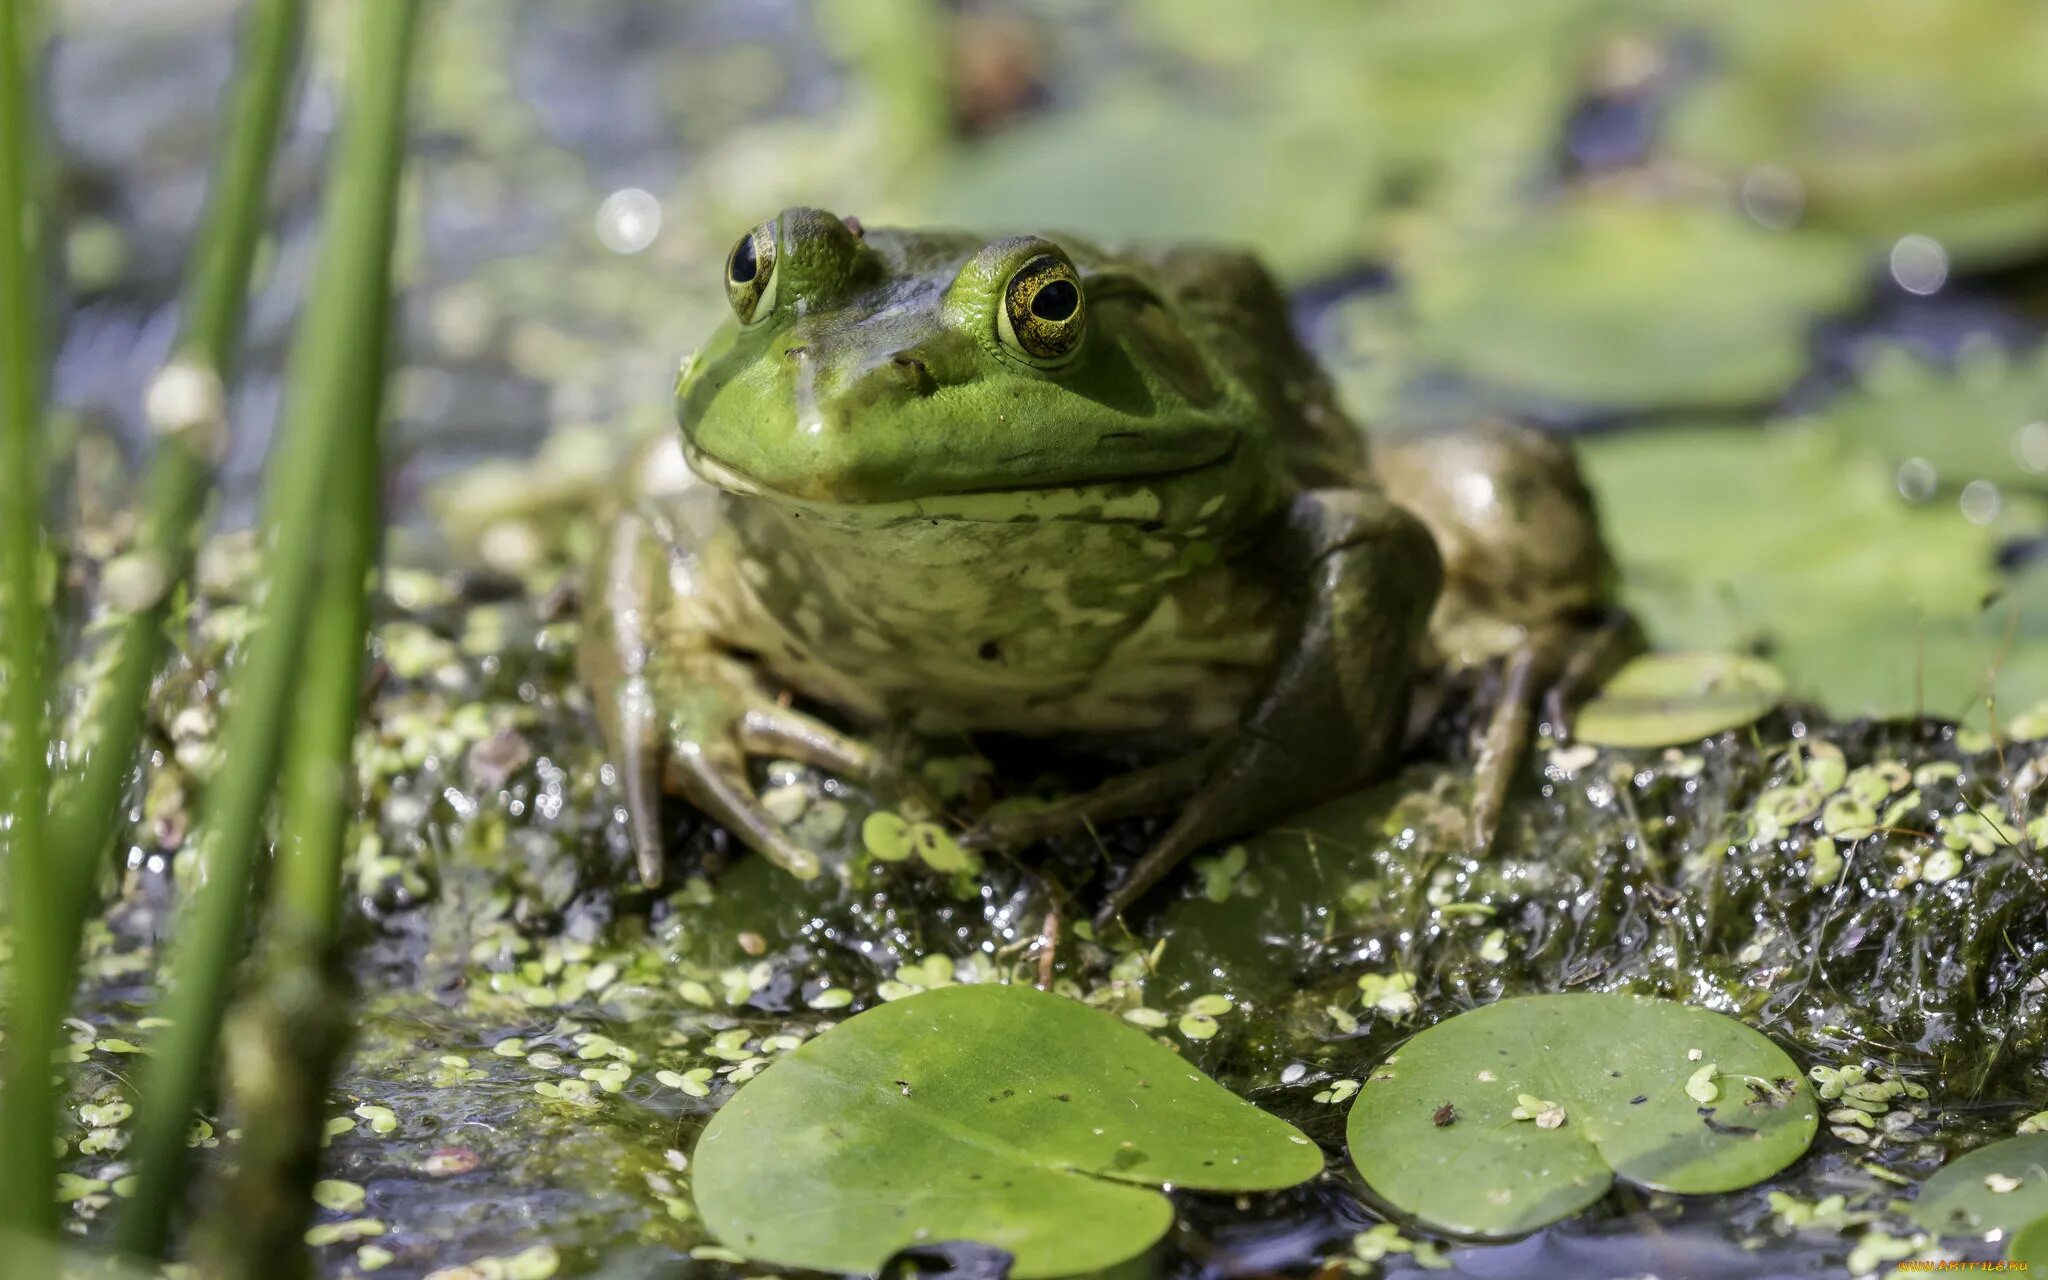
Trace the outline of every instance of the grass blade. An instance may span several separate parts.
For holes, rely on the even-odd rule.
[[[34,130],[33,5],[9,2],[0,12],[0,525],[0,597],[4,597],[6,752],[0,760],[0,814],[6,815],[6,924],[16,954],[8,970],[5,1086],[0,1086],[0,1227],[46,1236],[55,1230],[52,1060],[66,996],[60,931],[53,927],[58,888],[44,821],[48,782],[45,715],[47,638],[39,591],[43,559],[42,269]]]
[[[169,1021],[144,1080],[132,1157],[138,1179],[116,1235],[121,1251],[138,1256],[161,1256],[184,1182],[186,1129],[204,1094],[242,937],[267,802],[288,720],[298,712],[295,695],[327,528],[328,483],[349,431],[363,431],[363,371],[380,369],[390,239],[404,139],[405,92],[417,10],[416,0],[380,0],[356,7],[360,22],[348,113],[329,172],[320,257],[294,349],[280,435],[267,496],[275,542],[269,555],[259,628],[249,641],[244,665],[230,677],[233,698],[223,735],[225,766],[209,792],[201,834],[204,881],[180,925],[170,971],[173,985],[158,1005]]]
[[[225,405],[246,308],[252,262],[262,236],[271,166],[300,44],[305,0],[256,0],[248,12],[203,216],[182,299],[180,329],[172,360],[153,385],[147,408],[159,442],[145,486],[136,545],[118,579],[135,585],[138,595],[111,603],[128,611],[113,642],[117,648],[91,753],[76,783],[61,790],[53,822],[53,844],[62,852],[68,920],[82,916],[95,874],[112,841],[139,740],[149,688],[166,655],[165,618],[174,589],[189,573],[211,484],[216,453],[226,432]]]

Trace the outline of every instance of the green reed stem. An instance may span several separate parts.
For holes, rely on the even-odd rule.
[[[113,642],[116,652],[92,751],[80,777],[60,795],[54,818],[54,843],[62,853],[69,920],[81,919],[99,868],[115,835],[146,712],[148,691],[167,653],[166,617],[176,586],[188,577],[213,479],[215,453],[226,430],[225,407],[245,314],[253,258],[262,239],[271,167],[299,48],[305,0],[255,0],[246,16],[234,83],[230,88],[206,206],[183,290],[180,332],[170,364],[149,409],[159,443],[145,485],[133,561],[150,591],[143,600],[115,602],[129,609]]]
[[[388,259],[403,150],[406,89],[418,0],[379,0],[356,7],[360,23],[348,112],[329,170],[319,261],[295,345],[267,501],[274,544],[269,555],[258,627],[231,682],[221,773],[208,792],[199,840],[205,869],[201,885],[180,924],[170,968],[172,986],[158,1004],[169,1020],[143,1082],[131,1154],[138,1181],[117,1229],[117,1246],[130,1255],[161,1256],[184,1183],[187,1128],[204,1095],[243,934],[265,812],[288,722],[304,713],[298,684],[331,510],[329,482],[351,434],[366,431],[364,379],[382,367],[381,346],[388,299]]]
[[[47,635],[40,585],[44,555],[42,515],[42,232],[37,206],[31,5],[11,3],[0,9],[0,596],[4,596],[6,754],[0,761],[0,813],[8,816],[6,884],[0,896],[15,957],[6,970],[8,1014],[4,1084],[0,1084],[0,1227],[46,1236],[55,1230],[52,1063],[66,993],[60,931],[53,927],[58,885],[44,821],[48,784],[45,714]]]

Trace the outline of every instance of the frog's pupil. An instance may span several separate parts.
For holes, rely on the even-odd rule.
[[[1067,280],[1054,280],[1041,287],[1033,297],[1030,306],[1031,313],[1041,319],[1054,322],[1066,320],[1074,314],[1079,304],[1079,292],[1074,283]]]
[[[741,239],[734,249],[730,270],[730,277],[734,283],[744,284],[754,280],[758,270],[758,265],[753,235],[751,233]]]

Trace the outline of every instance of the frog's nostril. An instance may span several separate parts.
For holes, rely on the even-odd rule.
[[[936,389],[936,384],[924,362],[913,357],[898,354],[890,361],[892,369],[919,395],[931,395]]]
[[[786,348],[783,353],[784,359],[795,360],[800,360],[808,354],[808,346],[799,344]]]

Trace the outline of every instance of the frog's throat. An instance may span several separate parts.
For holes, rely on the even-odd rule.
[[[1208,489],[1220,494],[1231,482],[1228,474],[1236,460],[1236,445],[1215,458],[1193,466],[1107,482],[1014,487],[871,502],[849,502],[804,498],[770,487],[734,469],[685,440],[683,447],[688,466],[702,480],[729,494],[757,499],[794,511],[849,522],[884,524],[904,520],[954,520],[979,523],[1006,523],[1024,519],[1080,519],[1143,522],[1159,521],[1169,513],[1163,490]],[[1212,515],[1221,502],[1204,505]]]

